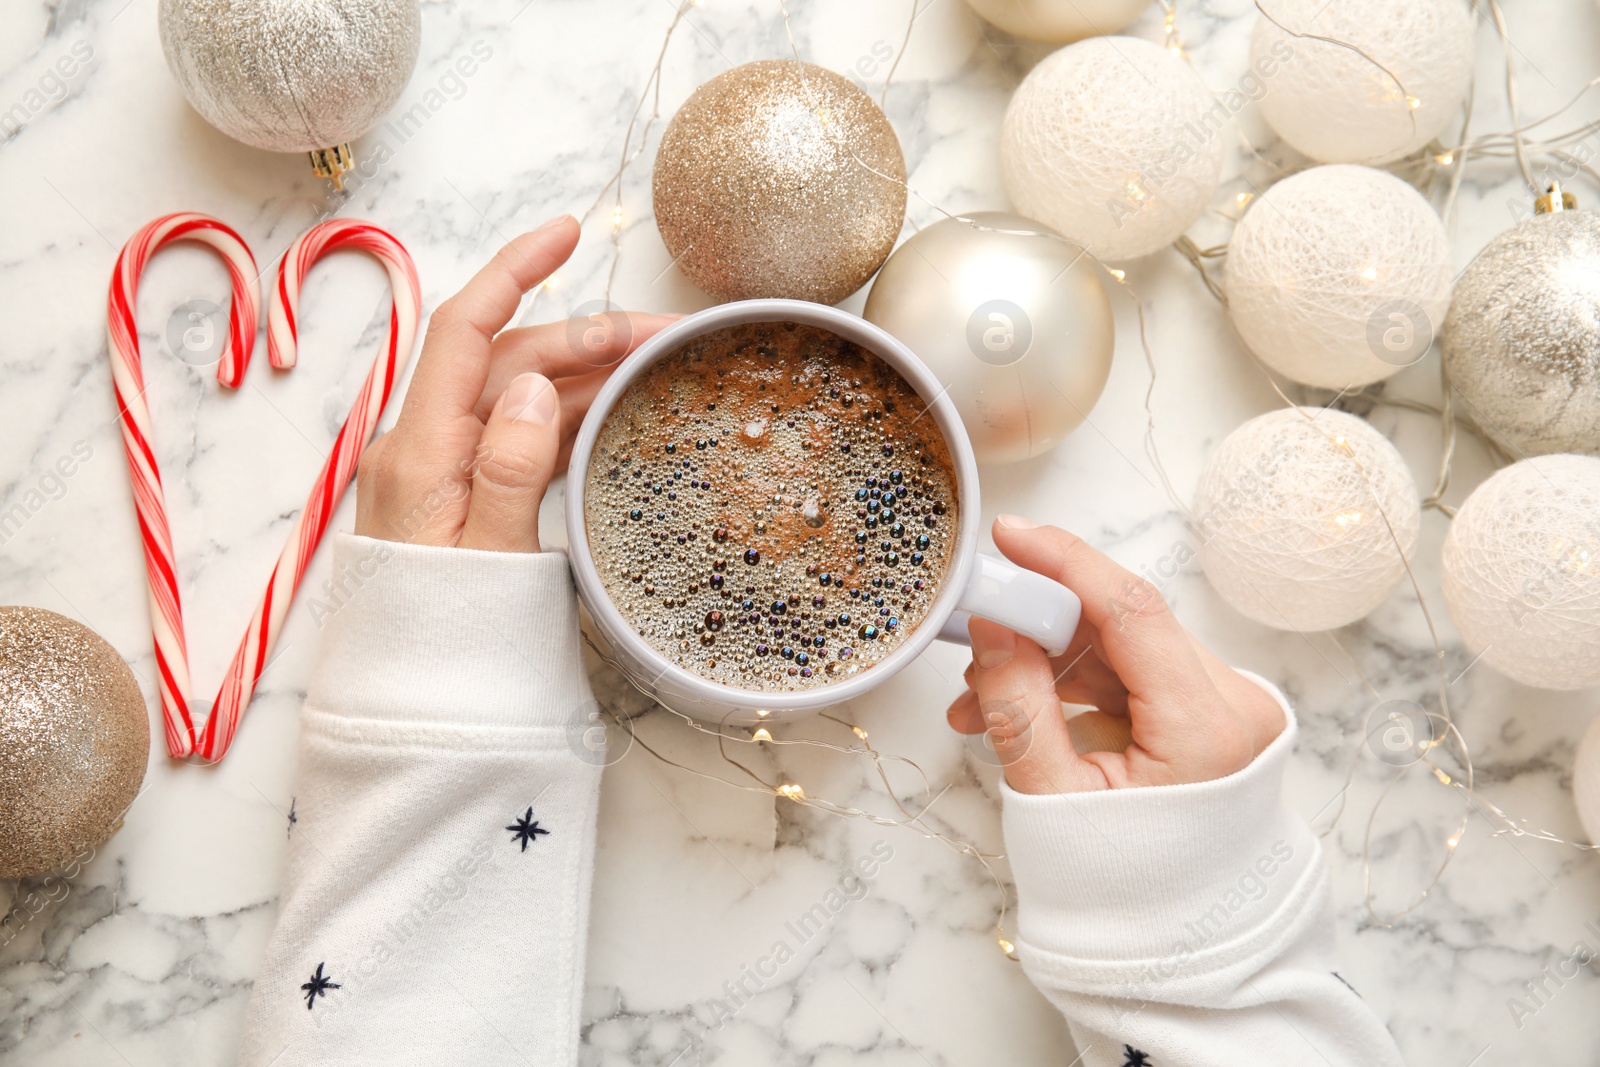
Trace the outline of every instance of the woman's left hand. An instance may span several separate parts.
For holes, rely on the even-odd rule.
[[[395,429],[369,444],[359,466],[356,534],[405,543],[518,552],[539,552],[538,510],[550,480],[567,461],[574,435],[598,390],[622,357],[678,316],[615,313],[505,330],[524,294],[547,279],[573,253],[580,231],[572,216],[562,216],[510,242],[453,297],[441,304],[430,318],[421,355]]]

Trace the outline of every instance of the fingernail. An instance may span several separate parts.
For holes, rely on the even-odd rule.
[[[509,385],[504,396],[504,411],[509,414],[513,421],[538,424],[550,423],[556,414],[558,399],[555,388],[548,378],[538,373],[529,372],[519,375]]]
[[[567,221],[572,220],[573,216],[569,214],[562,214],[545,222],[539,226],[532,232],[537,233],[541,233],[561,225]]]
[[[996,626],[983,626],[969,630],[975,661],[980,669],[989,670],[997,668],[1010,661],[1014,654],[1016,645],[1016,636],[1012,631]]]
[[[1039,525],[1024,517],[1012,514],[1002,514],[997,517],[997,523],[1006,528],[1016,530],[1025,530],[1036,529]]]

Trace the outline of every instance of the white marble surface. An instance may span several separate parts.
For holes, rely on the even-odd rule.
[[[583,212],[617,163],[622,133],[674,8],[667,0],[453,0],[425,3],[423,55],[403,107],[440,88],[439,108],[348,201],[332,198],[299,158],[269,156],[227,141],[187,108],[160,57],[154,0],[8,0],[0,14],[0,109],[23,102],[28,122],[0,146],[0,511],[20,500],[81,440],[93,457],[2,540],[0,602],[44,605],[93,625],[130,660],[156,713],[143,570],[113,409],[104,338],[104,288],[118,246],[158,212],[194,208],[228,219],[266,261],[322,213],[367,217],[399,234],[417,256],[429,308],[455,290],[502,239],[561,211]],[[591,939],[586,1064],[1068,1064],[1063,1023],[994,946],[998,892],[971,861],[904,831],[833,819],[693,777],[635,750],[606,773]],[[174,765],[158,754],[123,830],[0,951],[0,1061],[15,1065],[228,1063],[273,914],[287,831],[296,722],[318,634],[308,603],[328,573],[320,555],[231,755],[217,768]],[[213,686],[381,332],[386,296],[379,268],[352,256],[316,272],[305,299],[302,367],[277,376],[259,358],[239,396],[222,396],[208,372],[174,359],[159,341],[169,314],[186,299],[225,299],[226,275],[203,251],[167,252],[150,271],[139,305],[153,402],[200,686]],[[1330,843],[1346,976],[1388,1023],[1415,1065],[1588,1064],[1600,1039],[1600,989],[1590,968],[1535,1002],[1522,988],[1581,941],[1600,948],[1600,868],[1591,854],[1491,834],[1477,816],[1440,890],[1393,929],[1367,922],[1362,906],[1361,831],[1379,779],[1363,772]],[[1432,652],[1415,597],[1401,593],[1363,624],[1313,639],[1264,631],[1220,604],[1192,563],[1164,586],[1183,619],[1226,657],[1280,680],[1298,703],[1305,728],[1291,786],[1298,807],[1325,820],[1375,697],[1420,699],[1431,684]],[[1135,569],[1155,569],[1187,535],[1143,452],[1145,369],[1128,300],[1119,300],[1117,366],[1091,423],[1046,458],[985,474],[986,511],[1018,511],[1079,530]],[[926,0],[887,103],[920,196],[954,210],[1003,207],[994,151],[1006,96],[1041,51],[986,29],[959,0]],[[1596,708],[1595,691],[1554,696],[1520,688],[1470,660],[1443,615],[1435,563],[1446,520],[1427,514],[1418,559],[1425,594],[1441,621],[1452,693],[1488,798],[1564,837],[1581,836],[1568,796],[1572,746]],[[1151,311],[1160,443],[1179,492],[1188,493],[1210,444],[1275,400],[1188,265],[1169,251],[1129,272]],[[947,830],[998,852],[995,773],[946,730],[939,710],[957,689],[962,654],[942,648],[883,688],[871,705],[846,709],[884,750],[914,756],[943,794],[934,813]],[[1506,0],[1528,115],[1549,112],[1598,71],[1600,13],[1586,0]],[[693,11],[666,55],[663,114],[711,74],[788,50],[776,0],[712,0]],[[909,0],[790,0],[801,54],[877,85],[874,47],[898,49]],[[710,1003],[879,838],[895,850],[879,876],[725,1028],[708,1028]],[[1403,783],[1379,820],[1373,881],[1381,902],[1394,905],[1425,880],[1459,803],[1420,779]],[[672,271],[649,216],[647,154],[625,184],[626,225],[615,297],[628,306],[689,311],[706,301]],[[1220,90],[1242,74],[1254,9],[1249,0],[1180,2],[1180,26],[1203,74]],[[1509,168],[1469,170],[1454,231],[1461,266],[1527,199]],[[883,787],[858,761],[785,749],[781,766],[811,792],[885,812]],[[609,219],[602,212],[558,286],[524,309],[526,322],[555,317],[600,293]],[[1440,447],[1430,419],[1390,408],[1373,415],[1429,483]],[[1477,130],[1506,128],[1496,38],[1481,28]],[[656,712],[639,727],[678,759],[715,771],[708,747]],[[1464,439],[1450,496],[1456,503],[1489,469],[1481,448]],[[1217,207],[1265,175],[1240,146]],[[77,46],[93,57],[58,93],[46,71]],[[1436,396],[1432,359],[1391,386],[1416,398]],[[479,41],[493,53],[464,84],[440,80]],[[1272,138],[1248,110],[1241,128],[1270,154]],[[1202,245],[1226,239],[1220,213],[1199,225]],[[560,492],[544,514],[546,534],[560,538]],[[1513,995],[1539,1010],[1518,1025],[1507,1004]],[[601,676],[602,696],[625,706],[630,694]],[[1153,12],[1133,32],[1159,35]],[[914,198],[913,222],[935,216]]]

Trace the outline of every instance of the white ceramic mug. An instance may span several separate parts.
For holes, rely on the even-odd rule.
[[[981,519],[978,476],[971,444],[954,405],[936,378],[907,347],[882,329],[858,317],[829,306],[800,301],[765,299],[725,303],[688,316],[652,336],[621,364],[598,394],[574,442],[568,474],[566,516],[570,558],[578,593],[618,666],[639,689],[668,707],[706,722],[743,725],[797,718],[855,698],[889,679],[913,660],[937,637],[966,644],[969,614],[992,620],[1038,642],[1052,656],[1064,652],[1079,622],[1081,604],[1075,593],[1046,577],[976,551]],[[843,680],[802,690],[773,692],[741,689],[714,682],[672,663],[641,638],[608,596],[590,552],[585,519],[585,483],[593,449],[603,422],[618,399],[650,365],[707,332],[752,322],[794,322],[819,327],[858,344],[891,365],[923,399],[949,447],[958,496],[959,520],[953,551],[935,600],[921,623],[884,660]]]

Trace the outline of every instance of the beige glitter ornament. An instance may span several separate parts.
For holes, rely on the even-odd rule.
[[[770,60],[747,63],[705,82],[681,107],[665,131],[655,162],[653,185],[654,213],[669,254],[689,280],[721,300],[780,297],[834,304],[860,288],[887,257],[902,227],[906,204],[905,165],[898,139],[881,109],[856,85],[829,70],[803,62]]]
[[[158,17],[163,50],[170,68],[188,101],[207,121],[235,140],[273,152],[309,152],[316,172],[335,180],[352,165],[348,142],[371,129],[394,104],[408,82],[418,59],[421,22],[419,0],[161,0]]]
[[[1347,625],[1367,615],[1395,591],[1417,546],[1421,510],[1414,482],[1401,456],[1388,439],[1361,418],[1334,410],[1286,408],[1253,418],[1225,438],[1208,461],[1196,496],[1195,511],[1203,540],[1199,554],[1206,575],[1221,597],[1242,613],[1263,624],[1283,630],[1320,631]]]
[[[1189,63],[1152,42],[1126,37],[1095,37],[1065,47],[1042,60],[1019,85],[1004,115],[1000,143],[1002,175],[1008,196],[1019,213],[1038,220],[1105,260],[1120,261],[1144,256],[1174,242],[1201,215],[1218,187],[1231,116]]]
[[[1564,454],[1534,457],[1498,471],[1470,494],[1453,520],[1442,550],[1441,584],[1451,616],[1473,654],[1497,670],[1526,685],[1565,691],[1600,684],[1600,458]]]
[[[0,607],[0,878],[22,877],[52,871],[107,839],[115,831],[143,781],[149,754],[149,727],[145,703],[129,667],[106,641],[83,625],[52,612],[31,607]]]
[[[1134,21],[1150,4],[1150,0],[968,0],[969,5],[983,18],[1006,32],[1029,39],[1053,43],[1068,43],[1087,37],[1116,33]]]
[[[1329,165],[1304,171],[1272,186],[1248,210],[1232,235],[1224,273],[1229,315],[1242,340],[1266,365],[1297,382],[1335,390],[1358,387],[1389,377],[1426,356],[1449,307],[1452,270],[1450,242],[1437,212],[1412,186],[1387,172],[1356,165]]]
[[[911,237],[889,258],[874,282],[862,315],[899,338],[933,371],[955,402],[980,463],[1015,463],[1052,449],[1083,421],[1101,394],[1110,372],[1114,342],[1113,318],[1098,267],[1078,246],[1048,235],[1049,230],[1032,220],[1004,213],[982,212],[960,219],[944,219]]]
[[[1539,202],[1544,211],[1491,241],[1466,268],[1457,282],[1440,341],[1446,368],[1460,401],[1457,408],[1514,456],[1564,452],[1600,454],[1600,217],[1588,211],[1554,210],[1565,205],[1560,192]]]

